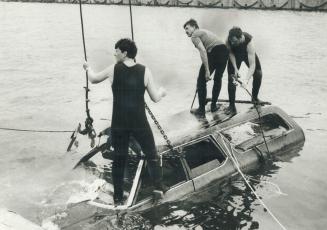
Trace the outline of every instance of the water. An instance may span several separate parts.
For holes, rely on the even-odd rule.
[[[238,25],[254,36],[255,45],[263,66],[263,83],[260,93],[262,99],[270,101],[292,115],[305,132],[306,141],[302,150],[255,173],[254,177],[262,182],[254,182],[258,194],[287,229],[324,229],[327,223],[325,211],[327,206],[326,183],[327,172],[325,168],[327,161],[325,141],[327,137],[327,105],[324,101],[327,95],[327,39],[327,15],[322,13],[240,10],[134,7],[133,12],[135,38],[139,48],[138,60],[151,68],[157,82],[168,90],[168,96],[158,104],[148,103],[160,121],[175,112],[188,109],[193,99],[198,68],[200,64],[199,55],[182,28],[183,23],[191,17],[196,18],[201,27],[210,29],[225,39],[229,28]],[[81,66],[84,61],[78,5],[64,4],[11,3],[0,2],[0,67],[1,73],[0,96],[0,127],[53,130],[73,130],[78,122],[84,121],[84,93],[85,75]],[[0,163],[0,206],[15,211],[26,218],[40,224],[47,218],[64,210],[66,202],[70,196],[82,190],[84,185],[92,182],[96,178],[83,169],[70,170],[84,152],[88,151],[88,140],[81,138],[79,152],[65,153],[70,133],[33,133],[0,131],[1,156]],[[192,199],[164,205],[150,212],[122,216],[120,228],[132,227],[163,229],[280,229],[277,224],[258,202],[240,179],[195,195]],[[85,5],[83,9],[88,60],[95,70],[100,70],[113,61],[113,47],[116,40],[130,35],[129,12],[128,7],[121,6]],[[112,97],[108,83],[92,86],[90,108],[97,129],[101,129],[110,123]],[[221,98],[227,98],[227,77],[225,73]],[[284,195],[280,194],[273,185],[264,183],[263,179],[278,184]],[[236,96],[240,99],[248,99],[246,93],[239,89]],[[117,224],[103,225],[99,219],[97,230]],[[92,228],[85,223],[83,228]]]

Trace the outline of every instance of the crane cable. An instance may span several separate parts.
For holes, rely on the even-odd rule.
[[[89,100],[90,101],[88,96],[90,91],[89,86],[88,76],[88,72],[86,71],[85,70],[86,76],[86,86],[84,87],[85,91],[85,102],[86,112],[85,129],[83,130],[78,130],[79,133],[83,135],[86,135],[86,133],[91,140],[91,147],[94,147],[95,143],[96,132],[95,131],[93,127],[93,121],[94,121],[90,114],[89,104]],[[87,58],[85,41],[84,28],[83,17],[82,8],[82,4],[81,0],[79,0],[80,17],[81,23],[81,27],[83,44],[84,58],[87,63]]]

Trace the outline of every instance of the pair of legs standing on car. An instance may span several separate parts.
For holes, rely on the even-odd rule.
[[[230,104],[229,108],[229,112],[236,113],[235,99],[236,91],[236,86],[234,83],[234,77],[235,71],[232,64],[228,59],[228,51],[227,47],[221,45],[213,48],[212,52],[208,53],[208,60],[210,72],[211,75],[215,71],[213,88],[212,90],[212,94],[211,111],[214,112],[218,109],[216,105],[221,90],[222,80],[223,75],[228,60],[228,90]],[[200,68],[199,74],[197,82],[197,88],[199,105],[198,114],[203,116],[205,113],[205,107],[207,94],[205,74],[205,69],[203,63]],[[260,62],[256,54],[255,60],[256,64],[255,71],[253,75],[252,96],[252,101],[257,103],[258,99],[258,95],[262,80],[262,71]],[[243,61],[248,66],[250,65],[247,59],[242,60],[240,59],[236,59],[237,67],[239,69]]]
[[[151,129],[147,121],[146,121],[143,128],[138,128],[112,129],[112,142],[114,149],[114,158],[112,168],[112,174],[114,189],[114,199],[115,203],[121,203],[123,199],[124,173],[126,163],[128,155],[128,152],[130,137],[131,134],[140,146],[148,162],[147,166],[155,188],[161,191],[165,190],[162,183],[162,177],[159,163],[160,163]]]
[[[234,113],[236,113],[235,99],[236,93],[236,87],[234,78],[236,77],[234,68],[231,62],[229,60],[228,63],[228,91],[230,104],[229,108],[229,112]],[[252,92],[252,97],[251,99],[253,103],[258,102],[258,95],[262,80],[262,74],[261,65],[259,59],[257,55],[255,55],[255,70],[253,75]],[[239,69],[243,61],[249,68],[249,63],[247,58],[243,59],[240,59],[236,58],[236,64],[238,69]]]
[[[222,77],[225,70],[228,59],[228,48],[224,45],[219,45],[212,48],[211,52],[207,53],[210,73],[211,75],[215,70],[214,78],[214,82],[212,92],[211,112],[213,112],[217,110],[216,104],[219,96],[222,84]],[[198,96],[199,108],[197,112],[201,116],[205,114],[205,108],[207,93],[205,73],[204,63],[203,65],[202,63],[199,73],[197,81],[197,88]]]

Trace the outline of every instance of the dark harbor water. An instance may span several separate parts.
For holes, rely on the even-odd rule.
[[[251,173],[251,182],[258,194],[286,229],[302,230],[313,229],[326,229],[327,185],[326,180],[327,148],[324,144],[327,137],[327,75],[327,14],[321,13],[268,11],[149,7],[133,7],[133,13],[135,38],[139,49],[138,61],[150,67],[157,82],[168,90],[168,96],[158,104],[149,103],[159,120],[167,118],[172,114],[189,108],[193,98],[200,58],[182,27],[183,23],[191,17],[197,19],[201,27],[209,29],[224,39],[232,26],[237,25],[254,36],[255,47],[261,60],[263,71],[263,82],[260,94],[261,99],[272,102],[292,116],[305,132],[306,140],[302,148],[291,151],[279,160],[270,163]],[[77,124],[85,120],[84,95],[85,74],[82,68],[84,58],[78,5],[61,4],[15,3],[0,2],[0,70],[1,74],[0,95],[0,127],[52,130],[73,130]],[[66,203],[73,195],[82,191],[95,181],[96,176],[82,168],[71,170],[82,154],[89,150],[88,140],[82,136],[79,148],[71,153],[66,153],[70,133],[36,133],[1,131],[0,133],[0,207],[12,210],[32,221],[49,229],[56,229],[49,220],[59,214],[64,218]],[[125,214],[117,219],[115,215],[107,216],[91,216],[80,221],[86,214],[82,213],[70,218],[71,224],[79,221],[80,225],[66,225],[65,229],[220,229],[228,230],[245,229],[282,229],[260,204],[240,177],[213,186],[187,199],[163,205],[147,212]],[[89,63],[98,71],[113,61],[113,45],[120,37],[130,37],[129,8],[124,6],[85,5],[84,12],[86,45]],[[96,129],[100,130],[110,124],[112,97],[108,82],[101,85],[92,86],[90,106]],[[225,72],[221,98],[227,98],[227,76]],[[248,95],[238,88],[237,99],[248,99]]]

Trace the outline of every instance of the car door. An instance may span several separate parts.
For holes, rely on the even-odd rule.
[[[177,158],[175,157],[171,158],[164,155],[162,159],[162,174],[163,182],[168,188],[160,202],[172,201],[190,193],[194,192],[194,188],[192,180],[189,177],[181,158]],[[140,178],[134,200],[132,204],[144,204],[152,201],[154,187],[149,173],[146,162],[143,166],[142,173],[140,174]]]
[[[224,174],[222,169],[226,161],[226,155],[223,150],[223,149],[212,135],[207,135],[183,146],[184,159],[183,159],[190,176],[193,181],[195,190],[197,190],[213,181],[221,178]]]

